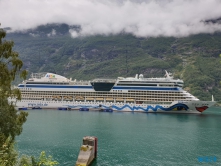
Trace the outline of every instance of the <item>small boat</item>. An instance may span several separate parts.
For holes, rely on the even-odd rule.
[[[67,110],[69,108],[65,107],[58,107],[58,110]]]
[[[106,109],[102,109],[99,111],[104,112],[113,112],[113,109],[109,108],[104,108]]]
[[[22,108],[18,108],[18,110],[27,110],[27,107],[20,107]]]
[[[32,109],[41,109],[43,108],[36,106],[38,107],[32,107]]]
[[[89,111],[89,108],[88,108],[83,107],[78,110],[80,111]]]
[[[93,161],[93,160],[97,158],[97,139],[98,141],[97,137],[91,136],[85,136],[87,137],[83,137],[83,142],[81,148],[80,146],[80,150],[77,161],[75,166],[89,166]]]

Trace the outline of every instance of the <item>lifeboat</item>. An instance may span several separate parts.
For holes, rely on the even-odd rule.
[[[57,99],[60,100],[63,98],[61,96],[57,96]]]
[[[86,98],[86,101],[94,101],[94,98]]]
[[[129,102],[134,102],[134,99],[127,98],[126,101]]]
[[[105,99],[103,98],[96,98],[96,101],[103,101]]]
[[[57,96],[52,96],[52,100],[57,100]]]
[[[69,99],[67,100],[73,100],[73,97],[71,96],[66,97]]]
[[[61,100],[61,96],[54,96],[53,95],[52,100]]]
[[[73,97],[69,96],[65,96],[64,95],[63,100],[73,100]]]
[[[121,102],[125,100],[122,98],[116,98],[116,101],[120,101]]]
[[[80,96],[76,96],[75,99],[75,100],[80,101],[84,100],[84,97]]]
[[[106,98],[106,101],[114,101],[114,99],[112,98]]]

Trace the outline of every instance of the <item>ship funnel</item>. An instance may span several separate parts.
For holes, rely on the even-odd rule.
[[[214,98],[212,94],[212,101],[214,101]]]

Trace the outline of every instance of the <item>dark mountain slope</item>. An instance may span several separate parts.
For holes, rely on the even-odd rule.
[[[60,25],[50,25],[38,27],[37,29],[24,32],[8,33],[7,40],[12,39],[15,43],[14,50],[18,51],[24,63],[24,67],[30,72],[54,72],[75,79],[92,79],[96,77],[110,77],[114,78],[120,76],[126,77],[141,73],[146,77],[164,76],[164,70],[167,70],[175,74],[175,76],[184,80],[186,89],[199,98],[203,100],[211,100],[211,94],[217,100],[221,99],[220,83],[221,73],[221,67],[219,54],[221,54],[221,33],[211,34],[201,34],[183,38],[166,38],[162,37],[154,38],[137,38],[131,35],[125,34],[120,34],[116,36],[95,36],[89,37],[71,38],[68,29],[71,28],[64,24]],[[77,31],[80,27],[73,27]]]

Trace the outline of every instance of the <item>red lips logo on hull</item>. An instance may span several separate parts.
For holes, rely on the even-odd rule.
[[[195,107],[197,111],[201,112],[205,111],[208,107],[206,106],[202,106],[204,107]]]

